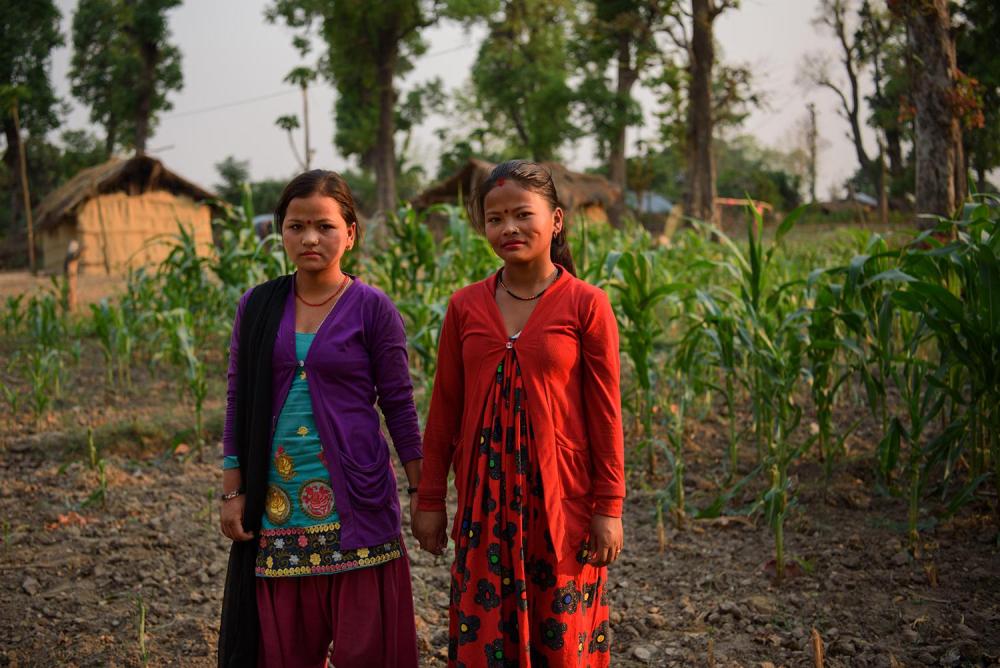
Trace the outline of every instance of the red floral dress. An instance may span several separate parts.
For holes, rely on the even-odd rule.
[[[518,666],[522,668],[604,667],[610,665],[609,607],[604,595],[607,568],[588,565],[586,543],[582,546],[571,565],[559,571],[546,516],[542,481],[535,455],[523,384],[512,338],[506,354],[496,370],[496,381],[485,406],[477,463],[472,472],[471,505],[460,510],[462,521],[452,572],[449,641],[449,667],[461,668]]]

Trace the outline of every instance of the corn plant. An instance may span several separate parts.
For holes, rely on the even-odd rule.
[[[95,441],[93,428],[88,427],[87,434],[88,466],[92,470],[97,470],[98,462],[100,461],[99,452]]]
[[[47,293],[40,296],[32,296],[27,304],[24,318],[27,326],[27,332],[33,342],[37,345],[51,350],[60,348],[66,344],[68,328],[66,320],[66,313],[62,306],[59,298],[55,294]]]
[[[96,460],[97,485],[94,490],[82,504],[85,507],[93,505],[99,505],[103,508],[107,508],[108,494],[108,487],[106,471],[106,462],[102,457]]]
[[[29,402],[37,429],[41,427],[43,420],[47,415],[54,399],[58,397],[59,379],[62,368],[61,359],[58,350],[48,349],[41,345],[33,345],[28,347],[19,358],[18,364],[23,365],[30,386]]]
[[[649,476],[654,476],[657,468],[657,460],[652,423],[657,381],[654,374],[652,360],[655,346],[662,344],[664,329],[656,310],[667,296],[686,288],[683,284],[664,282],[657,269],[655,255],[650,252],[636,253],[609,253],[605,273],[610,276],[607,284],[616,291],[618,297],[616,313],[623,340],[623,347],[634,367],[637,386],[633,402],[633,413],[641,424],[642,436],[637,447],[646,451]]]
[[[137,646],[139,659],[143,667],[147,666],[150,658],[147,647],[146,626],[146,621],[148,609],[141,595],[142,594],[136,594],[137,616]]]
[[[959,410],[945,427],[942,436],[954,433],[955,439],[945,439],[946,448],[935,457],[944,464],[945,483],[952,477],[955,462],[964,451],[972,461],[972,478],[955,499],[967,499],[978,484],[992,474],[996,487],[1000,490],[1000,258],[1000,217],[987,206],[979,206],[968,221],[940,223],[937,231],[955,239],[944,246],[928,234],[919,238],[903,252],[901,265],[909,280],[891,294],[892,301],[902,309],[920,316],[922,322],[937,343],[939,358],[936,369],[927,375],[927,383],[946,400],[952,402]],[[986,472],[986,461],[992,465],[992,471]],[[998,499],[997,517],[1000,521],[1000,503]]]
[[[251,190],[245,184],[241,207],[229,211],[228,216],[212,221],[218,240],[214,253],[207,265],[218,280],[229,302],[235,302],[245,290],[257,284],[288,272],[288,266],[279,234],[273,233],[263,239],[259,238],[253,223],[254,213]]]
[[[840,308],[843,289],[841,285],[822,283],[813,287],[814,297],[808,316],[808,343],[805,352],[808,363],[807,370],[810,391],[816,414],[818,444],[821,457],[823,461],[826,481],[830,482],[834,462],[845,454],[844,444],[847,438],[860,423],[859,421],[838,435],[834,426],[834,409],[838,392],[852,376],[852,368],[839,362],[839,356],[853,344],[846,336],[840,316]]]
[[[92,316],[91,320],[93,331],[97,338],[105,360],[106,378],[109,387],[113,387],[116,382],[130,391],[132,387],[131,367],[133,351],[137,337],[133,327],[135,322],[126,316],[125,308],[120,305],[112,305],[105,299],[98,304],[90,304]]]
[[[6,297],[5,305],[2,322],[5,335],[10,336],[19,332],[21,326],[24,320],[25,314],[21,307],[25,296],[23,293],[18,295]]]
[[[727,445],[728,479],[730,483],[737,473],[739,464],[739,445],[742,435],[738,428],[736,403],[738,389],[746,387],[743,358],[743,351],[737,336],[737,320],[730,304],[724,302],[720,303],[713,295],[703,289],[696,292],[702,314],[700,325],[710,344],[707,353],[713,366],[722,373],[721,383],[715,383],[716,390],[723,396],[727,411]]]
[[[195,326],[194,319],[190,311],[179,308],[161,314],[161,323],[167,334],[167,345],[161,355],[178,370],[185,388],[189,394],[195,411],[195,434],[196,448],[200,458],[203,454],[203,410],[208,388],[204,361],[199,357],[194,330]]]
[[[684,485],[685,465],[685,432],[689,411],[698,396],[708,384],[709,370],[707,364],[710,358],[704,355],[702,348],[704,332],[696,321],[687,331],[683,339],[672,346],[664,374],[669,388],[669,405],[664,413],[667,422],[666,431],[668,447],[664,450],[671,469],[671,481],[666,490],[665,498],[670,507],[677,528],[683,528],[687,517]]]

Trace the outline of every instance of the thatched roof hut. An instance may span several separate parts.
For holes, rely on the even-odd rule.
[[[558,195],[568,216],[603,222],[608,220],[608,212],[622,201],[622,190],[602,176],[571,171],[559,163],[545,162],[544,166],[552,173]],[[433,185],[413,199],[411,203],[416,209],[425,209],[435,204],[446,203],[456,204],[460,199],[466,201],[475,185],[486,179],[496,164],[477,159],[470,159],[461,169],[450,177]]]
[[[193,234],[200,251],[209,254],[212,246],[210,201],[216,199],[212,193],[168,170],[160,161],[143,154],[127,159],[114,158],[103,164],[83,170],[43,200],[35,210],[36,227],[42,249],[43,269],[48,272],[61,272],[69,242],[76,240],[80,246],[80,272],[122,273],[131,267],[155,265],[162,261],[169,251],[168,245],[156,242],[159,237],[178,234],[180,224]]]

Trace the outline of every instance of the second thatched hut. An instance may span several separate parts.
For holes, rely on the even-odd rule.
[[[622,194],[620,189],[602,176],[571,171],[559,163],[546,162],[542,163],[552,174],[558,195],[567,215],[571,220],[583,218],[593,222],[608,222],[610,211],[622,202]],[[483,182],[496,164],[479,159],[471,159],[451,176],[433,185],[413,199],[410,203],[418,210],[425,209],[436,204],[447,203],[454,204],[467,201],[475,185]]]

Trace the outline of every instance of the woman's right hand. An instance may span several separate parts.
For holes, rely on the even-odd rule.
[[[439,556],[443,554],[448,543],[447,528],[447,515],[445,511],[425,511],[417,510],[413,516],[411,531],[423,550],[427,551]]]
[[[246,541],[254,538],[253,534],[246,532],[243,527],[243,520],[245,505],[245,495],[241,494],[235,498],[221,501],[220,516],[221,531],[227,537],[234,541]]]

